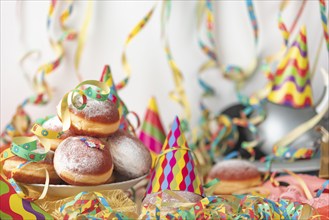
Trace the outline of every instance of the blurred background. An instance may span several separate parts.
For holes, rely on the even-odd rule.
[[[175,115],[179,115],[184,111],[177,103],[172,101],[167,94],[174,89],[173,75],[167,61],[161,37],[161,2],[149,1],[94,1],[92,18],[87,33],[87,37],[80,64],[80,68],[83,79],[99,79],[105,63],[110,65],[116,82],[121,81],[125,76],[121,60],[125,40],[132,29],[146,14],[157,3],[155,12],[149,23],[145,27],[127,47],[127,57],[132,71],[132,75],[128,84],[120,93],[128,108],[143,117],[149,98],[154,95],[157,99],[160,112],[165,126],[169,125]],[[19,64],[19,60],[27,51],[40,50],[42,56],[32,58],[26,63],[25,68],[31,77],[40,65],[56,58],[49,42],[49,34],[56,38],[59,34],[59,25],[47,30],[47,17],[50,1],[1,1],[1,130],[8,123],[15,112],[17,105],[33,93],[31,85],[25,78]],[[259,45],[255,47],[252,27],[245,2],[246,1],[216,1],[214,5],[216,38],[220,63],[237,65],[246,68],[251,60],[256,56],[260,59],[279,51],[282,44],[282,38],[277,21],[280,1],[254,1],[255,10],[259,27]],[[168,33],[173,56],[184,77],[184,84],[192,111],[192,126],[196,125],[201,112],[198,104],[202,91],[197,81],[198,68],[208,59],[199,47],[197,39],[198,35],[196,16],[197,12],[197,1],[173,1]],[[78,84],[74,67],[74,55],[76,48],[76,42],[65,42],[65,57],[59,68],[48,76],[47,80],[54,91],[54,97],[47,106],[37,106],[29,105],[26,109],[33,119],[56,113],[55,107],[64,94]],[[318,1],[307,1],[303,12],[291,37],[294,39],[301,25],[305,24],[307,29],[308,57],[312,68],[319,42],[323,35]],[[214,98],[206,99],[206,103],[213,112],[219,112],[230,104],[237,102],[236,95],[233,82],[224,78],[221,72],[217,69],[213,69],[204,73],[203,79],[216,89],[216,94]],[[323,84],[320,69],[322,67],[328,70],[328,54],[324,43],[320,55],[316,73],[312,83],[315,100],[319,99],[323,89]],[[71,17],[66,23],[69,27],[80,27],[87,7],[87,1],[76,1]],[[259,69],[242,90],[244,94],[249,95],[264,86],[267,80],[264,75]],[[289,25],[295,17],[302,1],[291,1],[283,15],[285,22]],[[60,12],[56,9],[54,16],[58,18]]]

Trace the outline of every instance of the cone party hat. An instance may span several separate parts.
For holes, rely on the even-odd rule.
[[[202,188],[201,180],[198,174],[192,155],[192,153],[189,148],[184,135],[181,129],[180,124],[178,117],[176,117],[173,123],[170,131],[167,137],[163,146],[162,153],[158,156],[157,161],[149,182],[146,193],[149,194],[159,192],[164,190],[183,191],[191,192],[202,196],[204,195],[203,186]]]
[[[307,48],[306,27],[302,26],[300,30],[299,34],[279,64],[274,76],[272,89],[268,96],[268,100],[273,103],[295,108],[303,108],[308,107],[313,105],[313,101],[312,90],[310,81],[309,60],[308,62]]]
[[[165,140],[166,136],[159,114],[157,105],[156,100],[153,96],[149,101],[148,107],[146,111],[146,112],[139,137],[139,138],[153,153],[158,154],[161,152],[162,147]]]
[[[126,120],[126,115],[128,114],[128,110],[124,103],[119,96],[114,82],[111,70],[109,66],[110,65],[105,65],[105,66],[102,73],[100,81],[106,83],[107,85],[110,89],[109,99],[117,105],[119,113],[120,113],[121,120],[120,123],[120,129],[127,130],[128,126],[128,124]]]

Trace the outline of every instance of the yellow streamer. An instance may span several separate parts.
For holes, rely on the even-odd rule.
[[[169,65],[172,71],[173,76],[175,85],[175,89],[169,93],[169,97],[176,102],[177,102],[183,107],[185,115],[185,119],[190,120],[191,118],[191,110],[189,102],[183,85],[183,77],[182,72],[181,72],[173,58],[170,48],[169,43],[169,38],[167,32],[167,26],[170,14],[171,1],[163,1],[162,8],[161,16],[162,26],[162,34],[164,42],[164,47]]]
[[[79,67],[82,54],[87,36],[87,31],[91,20],[93,9],[93,1],[88,1],[87,10],[86,14],[82,27],[78,36],[78,44],[75,56],[75,60],[74,64],[78,79],[80,82],[84,80],[79,72]]]
[[[130,78],[131,74],[131,69],[129,64],[127,60],[126,54],[126,50],[128,45],[131,41],[143,28],[148,22],[151,18],[155,9],[157,4],[155,4],[147,14],[133,29],[129,34],[125,42],[124,47],[121,58],[123,67],[126,74],[126,77],[120,82],[116,85],[116,88],[119,90],[125,87],[127,84]]]

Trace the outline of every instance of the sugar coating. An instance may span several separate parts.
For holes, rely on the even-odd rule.
[[[96,143],[102,143],[99,139],[95,138],[80,136],[75,137],[70,137],[66,139],[60,144],[56,150],[54,158],[54,164],[56,172],[59,174],[63,171],[71,172],[77,174],[99,174],[107,172],[112,168],[111,156],[107,144],[103,150],[89,147],[82,141],[79,139],[85,138],[89,141]]]
[[[59,116],[55,116],[45,121],[42,125],[42,127],[48,130],[54,131],[57,132],[61,132],[63,129],[62,123],[58,117]],[[73,135],[73,132],[69,130],[67,130],[61,135],[60,139],[64,139],[68,137]]]
[[[111,154],[113,159],[114,168],[119,174],[124,175],[131,178],[136,178],[141,176],[145,174],[150,171],[152,161],[149,150],[136,138],[123,131],[119,131],[109,137],[107,141],[109,145]]]
[[[50,130],[58,132],[62,131],[62,123],[58,117],[56,116],[55,116],[51,118],[46,121],[42,124],[42,127],[48,130]]]
[[[72,112],[76,114],[82,113],[87,119],[91,119],[101,117],[99,116],[103,117],[108,120],[119,117],[119,113],[116,106],[113,102],[107,100],[105,101],[100,101],[93,99],[88,98],[86,106],[81,110],[78,109],[71,105],[69,107]]]
[[[210,179],[211,178],[218,178],[224,180],[243,180],[260,176],[260,174],[258,171],[256,166],[249,162],[250,161],[233,159],[231,160],[226,160],[218,163],[214,166],[212,168],[209,174]]]

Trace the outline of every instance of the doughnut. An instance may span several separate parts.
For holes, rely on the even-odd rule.
[[[255,165],[245,160],[241,160],[234,159],[230,160],[227,160],[220,162],[213,166],[209,173],[208,178],[208,182],[217,177],[220,181],[215,188],[214,194],[231,194],[235,192],[240,190],[250,188],[259,185],[261,182],[261,176]]]
[[[79,135],[83,135],[97,137],[106,137],[118,130],[120,123],[120,116],[116,104],[108,100],[104,101],[100,101],[88,98],[86,105],[82,110],[77,109],[72,105],[69,106],[70,117],[71,121],[71,128],[73,132]]]
[[[107,142],[110,148],[110,151],[113,158],[114,170],[120,174],[129,178],[129,179],[136,178],[142,176],[150,171],[152,163],[152,159],[150,153],[148,149],[139,139],[124,131],[120,130],[107,138]]]
[[[191,192],[185,191],[171,191],[173,192],[178,196],[183,198],[186,202],[195,203],[196,203],[202,199],[203,197],[197,194]],[[144,199],[142,204],[145,205],[152,205],[156,204],[156,199],[158,194],[162,192],[157,192],[155,193],[147,194]],[[162,195],[162,202],[165,203],[180,203],[183,201],[181,201],[175,197],[174,197],[169,194],[165,192]],[[167,207],[163,206],[165,207],[161,207],[161,212],[168,212],[175,211],[177,207]]]
[[[74,137],[69,137],[60,143],[60,144],[55,152],[54,161],[54,166],[57,173],[66,183],[73,185],[85,186],[92,185],[97,185],[106,183],[110,178],[112,174],[113,168],[112,158],[107,144],[96,138],[84,136],[76,136]]]
[[[60,132],[63,130],[62,123],[58,117],[56,116],[54,116],[45,121],[42,125],[43,128],[47,130],[55,131],[56,132]],[[74,135],[72,131],[68,130],[61,135],[59,139],[48,139],[48,142],[49,140],[51,146],[51,150],[54,151],[56,150],[58,145],[65,139],[70,136],[72,136]]]
[[[44,184],[46,180],[46,174],[44,169],[48,170],[50,180],[50,184],[59,184],[63,182],[60,178],[55,171],[53,163],[54,152],[49,151],[43,161],[29,163],[16,171],[12,177],[18,182],[30,184]],[[18,156],[14,156],[4,161],[3,167],[3,171],[6,176],[10,179],[11,171],[13,170],[19,165],[28,161]]]

